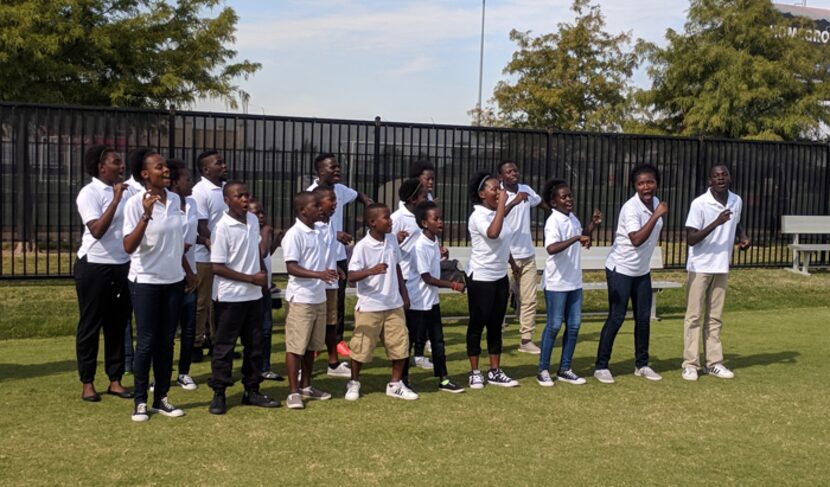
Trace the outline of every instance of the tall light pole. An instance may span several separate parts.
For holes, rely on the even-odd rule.
[[[484,45],[485,10],[485,6],[486,0],[482,0],[481,32],[480,45],[480,55],[479,78],[477,112],[477,125],[481,127],[482,98],[483,65]]]

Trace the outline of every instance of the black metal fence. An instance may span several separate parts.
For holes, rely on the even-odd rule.
[[[635,164],[649,162],[663,172],[659,195],[670,207],[661,239],[667,268],[683,268],[685,261],[684,223],[690,201],[704,190],[708,167],[719,162],[732,168],[734,190],[744,198],[744,223],[756,245],[751,251],[734,254],[735,266],[783,266],[790,262],[789,239],[778,234],[781,214],[830,214],[830,172],[828,168],[828,145],[812,143],[775,143],[612,134],[481,128],[474,127],[342,120],[196,112],[176,112],[0,103],[0,245],[2,249],[0,279],[71,276],[82,227],[74,202],[78,192],[89,180],[82,168],[83,151],[91,144],[106,143],[125,153],[135,147],[148,146],[169,157],[181,158],[195,167],[195,155],[206,149],[219,149],[228,163],[232,178],[247,181],[251,192],[264,203],[268,216],[277,229],[292,224],[291,195],[309,185],[313,178],[312,159],[321,152],[336,153],[344,169],[344,183],[390,205],[397,205],[397,189],[414,160],[428,158],[437,168],[436,196],[446,218],[445,240],[454,245],[467,244],[466,223],[471,210],[466,191],[468,179],[478,169],[493,169],[498,162],[508,159],[517,161],[525,182],[539,191],[547,177],[564,177],[573,187],[577,215],[585,222],[593,208],[599,208],[607,216],[596,245],[610,245],[620,206],[631,194],[627,174]],[[345,217],[358,236],[363,236],[361,210],[350,204]],[[541,244],[545,216],[540,209],[534,213],[536,241]],[[824,236],[803,241],[827,241]]]

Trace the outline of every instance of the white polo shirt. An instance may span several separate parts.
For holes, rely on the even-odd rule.
[[[300,267],[312,271],[322,271],[326,269],[326,259],[327,255],[324,238],[317,229],[308,226],[297,218],[284,236],[282,242],[284,262],[296,262]],[[325,281],[314,278],[301,278],[289,274],[286,290],[286,299],[290,302],[294,302],[306,304],[317,304],[326,302]]]
[[[396,236],[399,231],[406,231],[409,235],[400,243],[401,257],[401,268],[403,277],[408,282],[419,277],[415,268],[415,258],[414,251],[415,243],[422,232],[416,221],[414,214],[407,208],[404,202],[399,202],[399,208],[395,212],[391,214],[392,224],[392,234]]]
[[[358,192],[342,184],[338,183],[333,187],[336,198],[337,204],[334,212],[330,219],[330,225],[332,225],[335,233],[343,231],[344,225],[344,209],[346,205],[354,201],[358,197]],[[338,241],[335,241],[336,259],[338,261],[345,260],[347,257],[345,246]],[[319,180],[315,179],[313,183],[307,189],[307,191],[313,191],[319,184]]]
[[[123,264],[130,261],[130,256],[125,251],[123,245],[123,213],[126,201],[129,199],[125,190],[122,194],[121,200],[116,208],[111,224],[100,240],[93,237],[87,225],[91,221],[100,219],[114,198],[114,189],[97,178],[92,178],[92,181],[81,189],[76,199],[76,205],[84,226],[81,245],[77,253],[79,259],[86,256],[89,263],[108,264]]]
[[[144,190],[144,186],[139,182],[131,175],[130,178],[124,182],[125,186],[124,194],[126,194],[128,199],[134,195]]]
[[[474,210],[469,219],[468,228],[471,238],[471,256],[467,266],[466,273],[475,281],[485,281],[494,282],[506,276],[510,254],[510,243],[512,239],[512,230],[506,222],[502,225],[502,230],[497,239],[491,239],[487,237],[487,231],[496,214],[496,210],[491,210],[482,205],[474,205]]]
[[[742,201],[740,197],[729,191],[726,206],[722,205],[712,194],[710,189],[692,201],[685,226],[700,230],[714,221],[727,208],[733,212],[729,221],[717,227],[704,239],[694,246],[688,246],[687,268],[688,272],[705,273],[725,273],[729,271],[730,262],[734,247],[736,231],[741,219]]]
[[[628,235],[643,228],[653,214],[643,203],[636,193],[623,206],[620,212],[614,243],[606,261],[606,268],[627,276],[636,277],[650,273],[650,260],[657,243],[663,224],[662,217],[658,220],[652,232],[646,241],[639,248],[633,245]],[[657,207],[659,203],[658,197],[653,197],[653,208]]]
[[[217,224],[221,219],[228,208],[224,201],[223,192],[224,181],[221,186],[217,186],[204,177],[193,187],[192,197],[196,202],[198,210],[198,219],[203,219],[208,221],[208,229],[211,234],[211,244],[213,240],[213,233]],[[196,261],[203,263],[211,262],[211,251],[203,245],[197,243],[195,253]]]
[[[414,251],[415,255],[415,265],[418,276],[416,280],[418,290],[420,297],[419,308],[411,304],[410,309],[427,311],[440,302],[437,286],[428,285],[421,276],[423,274],[428,274],[436,279],[440,279],[441,275],[441,269],[440,264],[441,258],[440,245],[437,240],[432,240],[422,233],[420,234],[416,242]]]
[[[326,269],[337,269],[336,247],[335,249],[336,237],[333,228],[328,222],[316,222],[315,227],[322,237],[323,241],[325,255]],[[323,283],[326,290],[335,290],[339,289],[339,284],[337,280],[330,283]]]
[[[226,213],[224,213],[212,232],[210,262],[224,264],[229,268],[238,272],[250,275],[256,274],[261,270],[259,248],[260,235],[259,230],[259,223],[257,217],[250,212],[246,212],[246,223],[240,222]],[[262,289],[254,284],[225,278],[214,274],[213,292],[212,299],[223,302],[241,302],[257,300],[262,297]]]
[[[392,310],[403,306],[403,299],[400,293],[396,266],[401,262],[401,253],[395,237],[391,233],[385,235],[384,241],[378,241],[369,233],[355,245],[348,268],[349,272],[367,269],[381,263],[388,264],[385,274],[369,276],[357,282],[357,298],[356,311],[371,312]]]
[[[520,203],[509,212],[505,218],[505,224],[510,226],[513,233],[510,245],[510,252],[514,259],[523,259],[535,256],[535,249],[530,226],[530,217],[531,209],[537,206],[541,203],[542,199],[530,186],[522,184],[518,184],[518,191],[515,193],[505,189],[508,195],[507,204],[510,204],[516,197],[519,192],[524,192],[528,194],[528,199]]]
[[[185,257],[192,272],[195,274],[197,273],[195,253],[198,223],[198,209],[195,201],[191,196],[185,197],[186,205],[186,209],[182,217],[182,222],[184,234],[184,243],[191,246],[185,252]]]
[[[542,281],[542,286],[544,290],[560,292],[569,292],[583,287],[581,263],[581,244],[576,242],[557,254],[547,255]],[[544,244],[545,248],[553,244],[565,241],[574,237],[582,235],[583,229],[579,220],[573,213],[566,215],[554,209],[544,225]]]
[[[128,279],[133,282],[144,284],[172,284],[183,280],[185,276],[181,261],[184,251],[184,233],[182,229],[182,216],[180,200],[178,195],[165,189],[166,203],[157,202],[153,205],[152,218],[147,224],[144,235],[136,250],[132,254]],[[137,226],[144,212],[143,201],[147,191],[143,190],[130,198],[125,205],[123,231],[124,236],[129,235]]]

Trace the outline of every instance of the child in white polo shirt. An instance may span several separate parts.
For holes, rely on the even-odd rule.
[[[392,362],[392,378],[385,391],[388,396],[408,400],[418,400],[418,396],[401,381],[404,365],[409,356],[409,343],[404,311],[409,305],[409,298],[400,267],[401,253],[395,237],[392,233],[391,211],[384,204],[374,203],[367,206],[364,218],[370,228],[368,234],[355,245],[349,265],[348,280],[357,284],[357,303],[355,309],[355,329],[350,343],[351,353],[351,379],[347,385],[346,400],[353,401],[359,399],[360,389],[359,375],[363,364],[371,363],[377,340],[382,337],[387,356]]]
[[[744,250],[750,246],[750,240],[741,225],[742,199],[730,190],[731,176],[728,168],[723,165],[715,165],[709,171],[708,190],[692,202],[686,224],[689,251],[687,259],[688,282],[687,287],[687,309],[684,322],[684,354],[682,378],[693,381],[698,379],[700,335],[701,321],[706,318],[704,337],[705,342],[706,368],[710,374],[720,378],[729,379],[735,374],[723,365],[723,352],[720,338],[729,267],[736,235],[739,235],[739,249]]]
[[[211,254],[212,270],[215,275],[213,289],[214,307],[216,311],[216,332],[214,337],[210,379],[207,384],[214,390],[214,396],[209,408],[210,414],[223,414],[227,411],[225,389],[233,385],[232,369],[234,345],[240,336],[244,348],[242,365],[244,392],[241,404],[270,408],[278,407],[279,403],[260,392],[262,352],[262,287],[266,285],[266,275],[259,248],[259,225],[257,217],[248,211],[249,194],[244,182],[228,182],[223,189],[224,200],[229,209],[217,223],[211,235]]]
[[[312,368],[316,352],[325,350],[326,314],[326,296],[325,285],[337,280],[337,269],[328,266],[327,251],[323,237],[314,226],[322,217],[319,199],[313,192],[305,191],[294,196],[295,223],[286,233],[282,242],[284,259],[289,277],[286,293],[286,305],[287,309],[285,329],[286,362],[289,385],[287,405],[291,409],[304,409],[303,398],[318,400],[328,400],[332,396],[311,386]],[[299,385],[296,377],[301,367],[302,378]]]

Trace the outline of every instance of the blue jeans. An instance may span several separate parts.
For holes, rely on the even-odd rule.
[[[262,301],[263,322],[262,339],[262,368],[261,372],[265,372],[270,371],[270,363],[272,344],[272,332],[273,322],[272,297],[270,291],[265,292]]]
[[[625,275],[606,268],[606,276],[608,288],[609,314],[601,331],[595,367],[598,370],[608,368],[614,341],[621,326],[624,321],[630,299],[634,316],[635,366],[639,368],[648,365],[649,355],[650,320],[652,296],[651,273],[635,277]]]
[[[183,294],[181,312],[179,320],[179,326],[181,327],[180,344],[180,356],[178,366],[178,374],[190,374],[190,370],[192,359],[192,351],[195,339],[197,294],[195,291]]]
[[[542,342],[539,366],[539,371],[550,370],[550,359],[557,335],[564,321],[566,325],[566,330],[563,338],[561,358],[559,370],[570,370],[581,322],[582,296],[582,288],[574,290],[561,292],[548,290],[544,292],[547,310],[547,321],[542,336]]]

